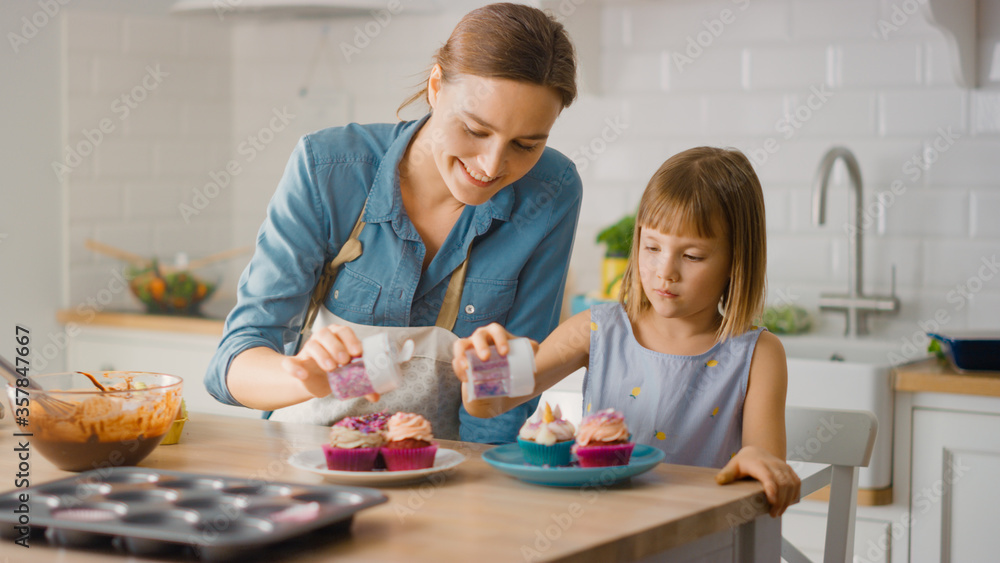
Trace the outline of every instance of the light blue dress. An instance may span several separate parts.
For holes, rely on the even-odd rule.
[[[764,328],[758,328],[716,344],[705,353],[693,356],[669,355],[650,350],[638,344],[627,315],[618,303],[595,305],[591,310],[590,361],[583,388],[583,411],[585,415],[612,407],[623,413],[634,442],[657,447],[666,453],[665,463],[722,468],[741,447],[743,407],[752,357],[757,340]]]

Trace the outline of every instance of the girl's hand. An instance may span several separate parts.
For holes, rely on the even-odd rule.
[[[765,449],[754,446],[746,446],[740,450],[716,476],[717,483],[723,485],[745,477],[750,477],[760,481],[764,488],[767,499],[771,506],[770,513],[771,517],[780,517],[789,505],[799,502],[801,480],[787,463]]]
[[[301,381],[308,392],[316,397],[325,397],[331,393],[327,377],[327,373],[351,362],[352,358],[361,357],[363,352],[362,344],[350,327],[336,325],[330,325],[312,333],[309,339],[296,356],[285,357],[282,361],[282,368],[291,376]],[[374,393],[364,397],[373,403],[379,400],[379,394]]]
[[[508,341],[517,337],[497,323],[492,323],[483,327],[479,327],[467,338],[463,338],[456,341],[453,346],[453,369],[457,377],[463,382],[467,382],[467,375],[468,363],[465,353],[471,349],[475,349],[477,355],[483,362],[490,358],[490,345],[494,345],[501,356],[506,356],[509,351]],[[533,349],[537,354],[538,346],[537,342],[530,340]]]

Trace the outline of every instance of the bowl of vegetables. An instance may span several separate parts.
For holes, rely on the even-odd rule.
[[[166,271],[160,267],[159,260],[153,259],[148,266],[140,267],[130,266],[127,272],[131,292],[143,303],[148,313],[157,314],[190,315],[200,315],[200,305],[211,296],[217,287],[217,282],[209,280],[186,269],[172,270]]]

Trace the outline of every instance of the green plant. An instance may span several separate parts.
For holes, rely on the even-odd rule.
[[[596,240],[599,243],[605,243],[607,247],[605,255],[608,257],[628,257],[632,246],[632,238],[635,226],[635,215],[627,215],[614,224],[607,227],[598,233]]]

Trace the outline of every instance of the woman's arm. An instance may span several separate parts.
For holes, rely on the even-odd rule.
[[[489,346],[494,344],[499,354],[506,355],[509,350],[507,341],[515,337],[498,324],[494,323],[476,330],[470,337],[455,342],[453,365],[456,375],[462,382],[463,403],[467,411],[475,417],[487,418],[506,412],[539,395],[581,367],[588,366],[590,341],[590,310],[576,315],[557,327],[548,338],[539,345],[532,341],[535,351],[535,386],[532,394],[520,397],[501,397],[468,401],[466,392],[467,378],[466,371],[468,367],[465,352],[474,349],[481,360],[488,360],[490,355]]]
[[[771,517],[780,516],[788,506],[799,501],[800,479],[785,461],[786,445],[784,415],[787,384],[787,366],[783,347],[777,336],[765,331],[760,334],[752,357],[746,398],[744,402],[743,419],[742,448],[716,476],[717,483],[724,484],[743,477],[751,477],[761,482],[771,507]]]

